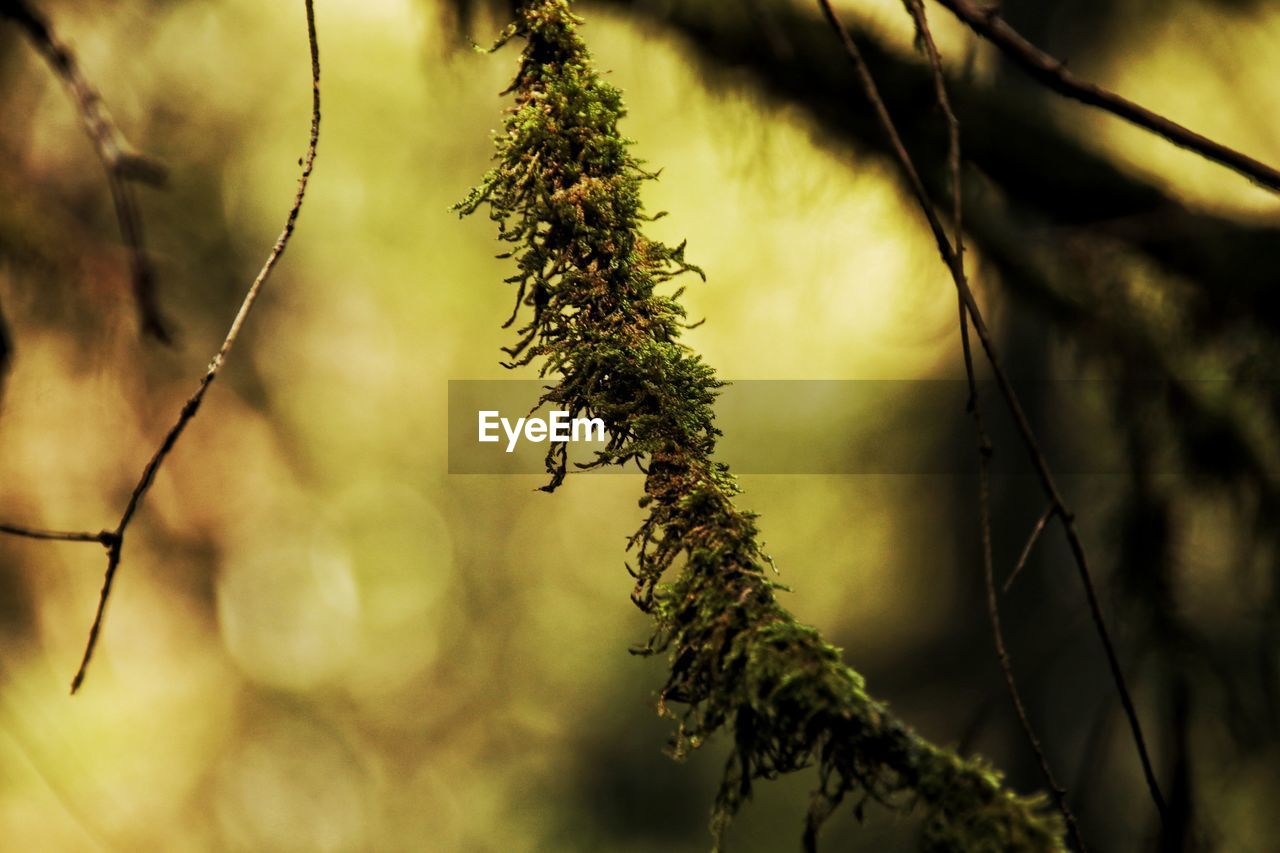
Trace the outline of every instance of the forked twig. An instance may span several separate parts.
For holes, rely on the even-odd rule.
[[[919,207],[925,215],[941,256],[951,275],[967,314],[980,340],[1001,394],[1005,400],[1046,495],[1055,509],[1071,549],[1097,634],[1104,650],[1115,686],[1125,710],[1149,790],[1163,822],[1166,810],[1154,773],[1144,735],[1103,616],[1085,551],[1074,522],[1074,516],[1067,507],[1018,396],[1005,371],[996,346],[970,288],[962,264],[949,239],[916,168],[899,135],[873,77],[849,31],[837,17],[828,0],[818,0],[824,16],[842,42],[846,54],[853,66],[862,89],[872,106]]]
[[[974,422],[979,460],[979,508],[982,554],[988,613],[997,660],[1018,720],[1056,805],[1080,853],[1087,849],[1075,817],[1067,801],[1065,789],[1058,783],[1026,710],[1003,634],[994,582],[990,488],[990,462],[993,449],[983,424],[970,338],[968,316],[963,299],[958,295],[958,320],[969,395],[967,406]],[[940,55],[930,29],[922,0],[903,0],[914,22],[918,40],[929,60],[939,108],[943,113],[948,127],[948,160],[952,191],[952,207],[955,272],[965,278],[962,205],[960,125],[951,107]]]
[[[169,327],[157,304],[154,271],[145,247],[143,226],[133,185],[136,181],[160,187],[166,180],[166,171],[163,165],[133,151],[112,119],[100,95],[80,70],[74,54],[58,37],[47,20],[25,0],[0,0],[0,17],[10,18],[21,28],[38,52],[43,56],[74,100],[78,114],[105,172],[122,239],[129,252],[132,286],[141,326],[144,332],[165,343],[173,342]]]
[[[976,381],[974,377],[967,315],[962,305],[959,320],[970,390],[970,407],[977,431],[980,469],[979,506],[982,541],[984,583],[987,609],[996,656],[1010,700],[1024,735],[1036,759],[1037,764],[1079,853],[1086,853],[1087,848],[1077,820],[1068,803],[1066,790],[1058,781],[1050,765],[1042,744],[1032,725],[1018,686],[1011,657],[1007,649],[1001,621],[995,583],[991,527],[990,470],[991,446],[985,432],[979,412]]]
[[[990,42],[1034,79],[1061,95],[1100,109],[1156,134],[1172,143],[1228,168],[1273,191],[1280,191],[1280,171],[1223,144],[1219,143],[1119,95],[1076,76],[1067,69],[1065,63],[1043,52],[1014,29],[1000,16],[998,7],[983,8],[968,0],[937,0],[981,37]]]
[[[107,565],[102,589],[82,660],[71,685],[74,694],[83,682],[97,646],[98,639],[122,554],[125,534],[160,468],[198,410],[209,388],[217,377],[266,281],[284,252],[294,230],[313,168],[318,144],[320,119],[319,50],[315,27],[313,0],[304,0],[311,61],[312,103],[310,135],[295,196],[284,226],[257,275],[250,286],[220,348],[215,354],[195,391],[182,407],[177,419],[150,458],[132,491],[126,507],[114,529],[95,534],[48,531],[7,524],[0,525],[0,533],[45,540],[97,542],[107,548]]]

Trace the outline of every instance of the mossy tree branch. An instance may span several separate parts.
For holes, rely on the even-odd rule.
[[[715,805],[713,827],[717,841],[758,780],[816,765],[820,779],[805,831],[806,848],[814,850],[819,827],[847,796],[855,797],[857,813],[868,798],[903,811],[917,805],[926,815],[925,847],[934,850],[1063,850],[1063,823],[1041,796],[1022,797],[1006,788],[992,766],[928,743],[867,693],[863,680],[814,629],[801,624],[778,603],[769,561],[760,548],[755,516],[735,505],[738,487],[727,468],[713,459],[718,435],[712,406],[721,383],[707,364],[679,340],[686,321],[677,296],[658,292],[671,279],[697,269],[684,259],[684,246],[666,246],[644,237],[640,186],[647,176],[616,127],[625,113],[620,92],[599,79],[566,0],[533,0],[522,5],[508,34],[527,41],[511,92],[515,100],[497,143],[496,165],[459,208],[466,215],[487,204],[516,265],[518,340],[509,350],[513,366],[538,364],[542,374],[556,379],[540,402],[604,419],[610,439],[588,468],[637,462],[644,469],[646,519],[630,540],[636,583],[633,599],[655,622],[645,653],[667,653],[671,671],[660,695],[660,709],[679,720],[672,751],[680,757],[723,729],[734,742]],[[548,491],[562,485],[569,463],[562,445],[553,445],[547,456]]]

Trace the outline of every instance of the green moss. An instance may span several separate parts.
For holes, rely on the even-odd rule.
[[[458,209],[468,215],[486,203],[515,264],[517,342],[507,350],[513,367],[538,363],[542,375],[556,379],[541,402],[605,421],[610,439],[589,467],[638,463],[645,469],[645,521],[630,541],[635,602],[653,617],[654,632],[641,652],[667,654],[671,671],[660,695],[660,710],[678,721],[672,752],[680,757],[723,729],[734,743],[712,816],[716,840],[751,792],[752,782],[814,765],[819,776],[804,839],[813,848],[818,827],[851,794],[858,814],[869,799],[895,809],[924,811],[926,849],[967,851],[1063,851],[1061,822],[1042,796],[1022,797],[1005,788],[994,768],[925,742],[866,692],[862,678],[842,662],[840,652],[779,606],[753,515],[735,506],[738,487],[726,467],[712,459],[718,436],[712,408],[720,383],[712,369],[678,339],[686,321],[677,297],[657,290],[679,274],[701,272],[684,259],[684,246],[670,247],[644,237],[640,185],[647,177],[616,127],[626,112],[619,91],[598,78],[566,0],[534,0],[524,3],[509,34],[526,40],[504,129],[496,138],[496,165]],[[546,460],[549,492],[561,484],[567,472],[565,445],[552,445]]]

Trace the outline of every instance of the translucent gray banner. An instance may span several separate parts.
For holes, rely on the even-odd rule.
[[[716,407],[716,424],[723,433],[716,457],[738,474],[961,474],[978,469],[974,427],[966,409],[968,390],[965,380],[736,380],[721,390]],[[570,460],[589,461],[604,442],[591,440],[599,431],[586,423],[573,424],[543,408],[529,413],[547,383],[535,380],[450,380],[448,469],[451,474],[542,474],[549,439],[567,437]],[[1122,389],[1114,382],[1098,380],[1018,381],[1017,388],[1042,447],[1058,474],[1119,474],[1129,470],[1122,441],[1118,440],[1111,416]],[[994,382],[979,382],[985,426],[993,443],[992,472],[998,474],[1033,474],[1028,456]],[[1190,382],[1209,396],[1231,392],[1230,382]],[[1141,393],[1162,394],[1159,382],[1141,386]],[[604,472],[637,473],[634,468],[607,467]]]

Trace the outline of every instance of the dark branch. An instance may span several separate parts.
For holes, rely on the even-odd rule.
[[[1074,516],[1067,507],[1018,396],[1009,379],[979,307],[968,284],[960,258],[956,255],[910,155],[907,151],[869,70],[849,32],[839,20],[827,0],[818,0],[824,15],[839,37],[864,93],[870,102],[911,190],[927,220],[943,260],[951,275],[964,307],[983,346],[987,359],[1045,492],[1056,509],[1073,555],[1097,634],[1103,646],[1117,691],[1127,714],[1135,743],[1151,795],[1163,820],[1167,809],[1155,778],[1144,736],[1100,607],[1084,547],[1074,523]]]
[[[1270,166],[1200,134],[1121,96],[1075,76],[1065,67],[1065,63],[1043,52],[1012,28],[999,14],[997,9],[983,9],[968,0],[937,0],[980,36],[989,41],[1033,78],[1059,94],[1105,111],[1158,135],[1176,145],[1242,174],[1254,182],[1273,191],[1280,191],[1280,171]]]
[[[71,691],[75,692],[82,683],[94,653],[99,632],[120,560],[124,534],[164,462],[188,425],[197,413],[206,393],[218,375],[266,281],[285,250],[294,230],[313,168],[318,143],[320,118],[319,51],[315,28],[313,0],[304,0],[311,60],[312,82],[312,115],[309,139],[295,196],[284,226],[255,279],[250,286],[221,346],[211,361],[196,390],[183,406],[176,421],[148,462],[132,493],[116,529],[117,540],[109,550],[108,565],[94,620],[81,664],[72,682]]]
[[[995,590],[993,562],[990,487],[990,461],[993,450],[983,422],[970,339],[968,312],[963,297],[958,293],[958,320],[969,395],[968,408],[974,423],[979,461],[979,507],[981,544],[988,613],[997,660],[1021,728],[1078,851],[1087,849],[1075,817],[1067,802],[1066,791],[1058,782],[1027,714],[1004,637]],[[926,52],[935,83],[935,96],[948,126],[948,159],[952,190],[952,211],[955,261],[952,272],[960,278],[965,278],[963,234],[960,125],[951,108],[940,55],[929,27],[922,0],[905,0],[905,5],[914,22],[919,44]],[[856,43],[824,0],[822,4],[824,13],[837,30],[856,64],[864,68]],[[862,78],[869,98],[879,100],[869,73]]]
[[[0,523],[0,533],[25,538],[50,541],[81,542],[96,542],[109,548],[117,536],[111,531],[102,531],[98,533],[80,532],[54,531]]]
[[[0,524],[0,533],[32,539],[78,542],[97,542],[107,548],[107,564],[102,588],[82,659],[70,687],[74,694],[82,684],[96,649],[107,606],[122,557],[125,535],[162,465],[197,412],[209,388],[217,377],[265,283],[284,252],[293,233],[313,169],[318,144],[320,120],[319,51],[315,27],[313,0],[304,0],[311,62],[312,102],[310,134],[295,195],[284,226],[257,275],[250,286],[220,348],[215,354],[195,391],[183,406],[176,420],[145,466],[114,529],[97,533],[51,531],[10,524]],[[0,10],[12,15],[15,4],[0,5]]]
[[[1280,238],[1280,228],[1271,223],[1238,221],[1220,213],[1189,209],[1166,188],[1117,166],[1068,128],[1044,120],[1038,100],[1054,95],[1042,89],[998,89],[960,76],[947,80],[954,113],[965,126],[966,234],[985,256],[1009,255],[1010,227],[1025,238],[1020,253],[1068,231],[1073,236],[1099,237],[1149,258],[1162,269],[1195,283],[1196,317],[1210,326],[1236,320],[1280,331],[1280,296],[1273,267],[1264,262]],[[600,0],[686,38],[690,56],[726,85],[745,85],[799,107],[838,144],[895,157],[876,119],[868,112],[848,109],[846,61],[821,19],[785,2],[756,0],[769,10],[770,25],[791,47],[780,54],[753,19],[743,16],[735,3],[672,3],[661,0]],[[887,49],[873,36],[853,30],[865,58],[885,91],[892,91],[902,106],[895,114],[901,135],[912,140],[921,164],[946,163],[948,141],[932,110],[934,82],[928,68]],[[929,167],[920,176],[933,199],[947,197],[946,169]]]
[[[948,166],[952,196],[952,226],[954,238],[954,250],[961,265],[964,257],[963,193],[961,167],[960,123],[952,108],[940,53],[931,32],[922,0],[904,0],[916,28],[918,41],[928,57],[938,106],[945,118],[948,134]],[[962,327],[967,366],[971,367],[971,361],[968,357],[968,341],[967,322]],[[976,387],[970,370],[971,402],[976,402]],[[961,322],[965,321],[962,307]]]
[[[0,16],[13,20],[23,31],[36,49],[45,59],[71,95],[86,132],[104,168],[122,238],[130,254],[131,279],[141,327],[145,333],[165,343],[173,342],[169,326],[156,303],[154,271],[145,247],[143,227],[133,186],[134,181],[160,186],[166,180],[166,170],[162,165],[133,151],[112,119],[100,95],[83,75],[71,50],[58,37],[47,20],[24,0],[0,0]]]

